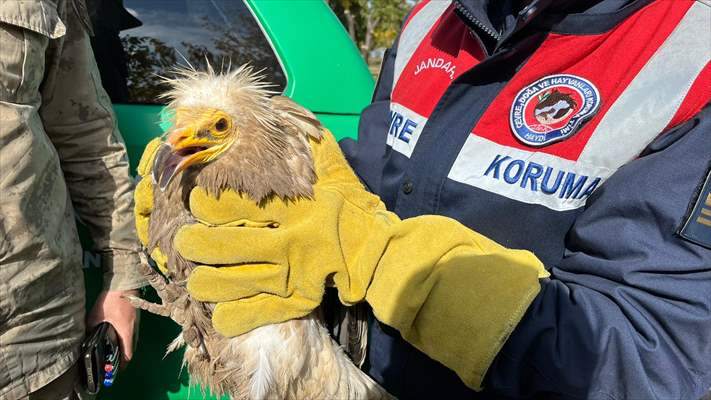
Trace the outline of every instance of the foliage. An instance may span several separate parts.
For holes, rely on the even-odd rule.
[[[284,88],[286,80],[269,45],[256,24],[250,22],[251,14],[233,14],[231,24],[215,24],[206,17],[196,17],[199,27],[205,32],[210,32],[208,41],[193,42],[189,35],[183,35],[179,45],[167,43],[155,37],[132,35],[130,30],[120,38],[128,60],[128,79],[129,97],[132,102],[159,103],[158,96],[167,89],[156,76],[171,77],[174,66],[189,64],[199,70],[206,70],[208,61],[215,69],[227,68],[228,65],[240,65],[249,63],[257,70],[261,70],[277,88]],[[231,25],[239,27],[239,31],[230,29]]]
[[[358,46],[366,62],[370,62],[371,54],[376,49],[389,47],[392,43],[400,29],[402,21],[414,2],[413,0],[326,0],[343,24],[351,37]]]
[[[176,54],[174,49],[157,39],[144,36],[139,37],[135,36],[125,36],[121,38],[124,49],[128,56],[128,69],[129,73],[127,83],[129,90],[129,98],[136,102],[141,102],[150,103],[155,102],[158,97],[166,88],[161,85],[156,78],[156,75],[160,75],[165,69],[176,64]]]

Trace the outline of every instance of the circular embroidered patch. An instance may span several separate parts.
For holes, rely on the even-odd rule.
[[[565,74],[558,74],[545,77],[525,87],[515,96],[510,113],[510,125],[515,136],[527,145],[539,147],[547,145],[567,138],[574,134],[582,125],[586,121],[596,113],[600,104],[600,96],[598,90],[590,81],[577,76]]]

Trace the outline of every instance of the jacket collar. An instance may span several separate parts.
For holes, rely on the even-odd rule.
[[[547,7],[553,0],[454,0],[455,11],[477,36],[489,54],[493,53],[498,46],[512,35],[523,27],[537,15]]]
[[[454,0],[456,12],[477,36],[491,55],[501,44],[528,25],[534,23],[552,31],[573,34],[584,34],[601,33],[609,30],[628,16],[654,0]]]

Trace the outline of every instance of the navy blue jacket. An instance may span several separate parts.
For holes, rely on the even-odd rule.
[[[507,247],[532,250],[551,272],[551,278],[540,281],[543,288],[488,371],[483,394],[470,391],[453,372],[411,347],[391,328],[374,322],[369,345],[368,372],[399,398],[471,398],[491,396],[629,399],[695,399],[711,389],[711,225],[705,217],[711,210],[711,108],[708,104],[710,42],[693,38],[708,35],[709,6],[688,1],[632,1],[606,0],[592,6],[534,7],[519,10],[505,2],[462,1],[448,6],[441,1],[416,5],[394,46],[386,54],[373,101],[362,113],[358,141],[344,140],[341,145],[356,173],[401,219],[430,213],[450,216]],[[473,332],[450,332],[454,335],[477,335]]]

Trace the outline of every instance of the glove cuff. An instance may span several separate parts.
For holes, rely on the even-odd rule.
[[[422,216],[390,225],[390,235],[367,290],[366,298],[378,320],[398,330],[407,341],[429,356],[455,371],[468,386],[476,390],[480,389],[485,372],[541,288],[537,278],[544,265],[529,251],[507,249],[451,219],[439,216]]]

